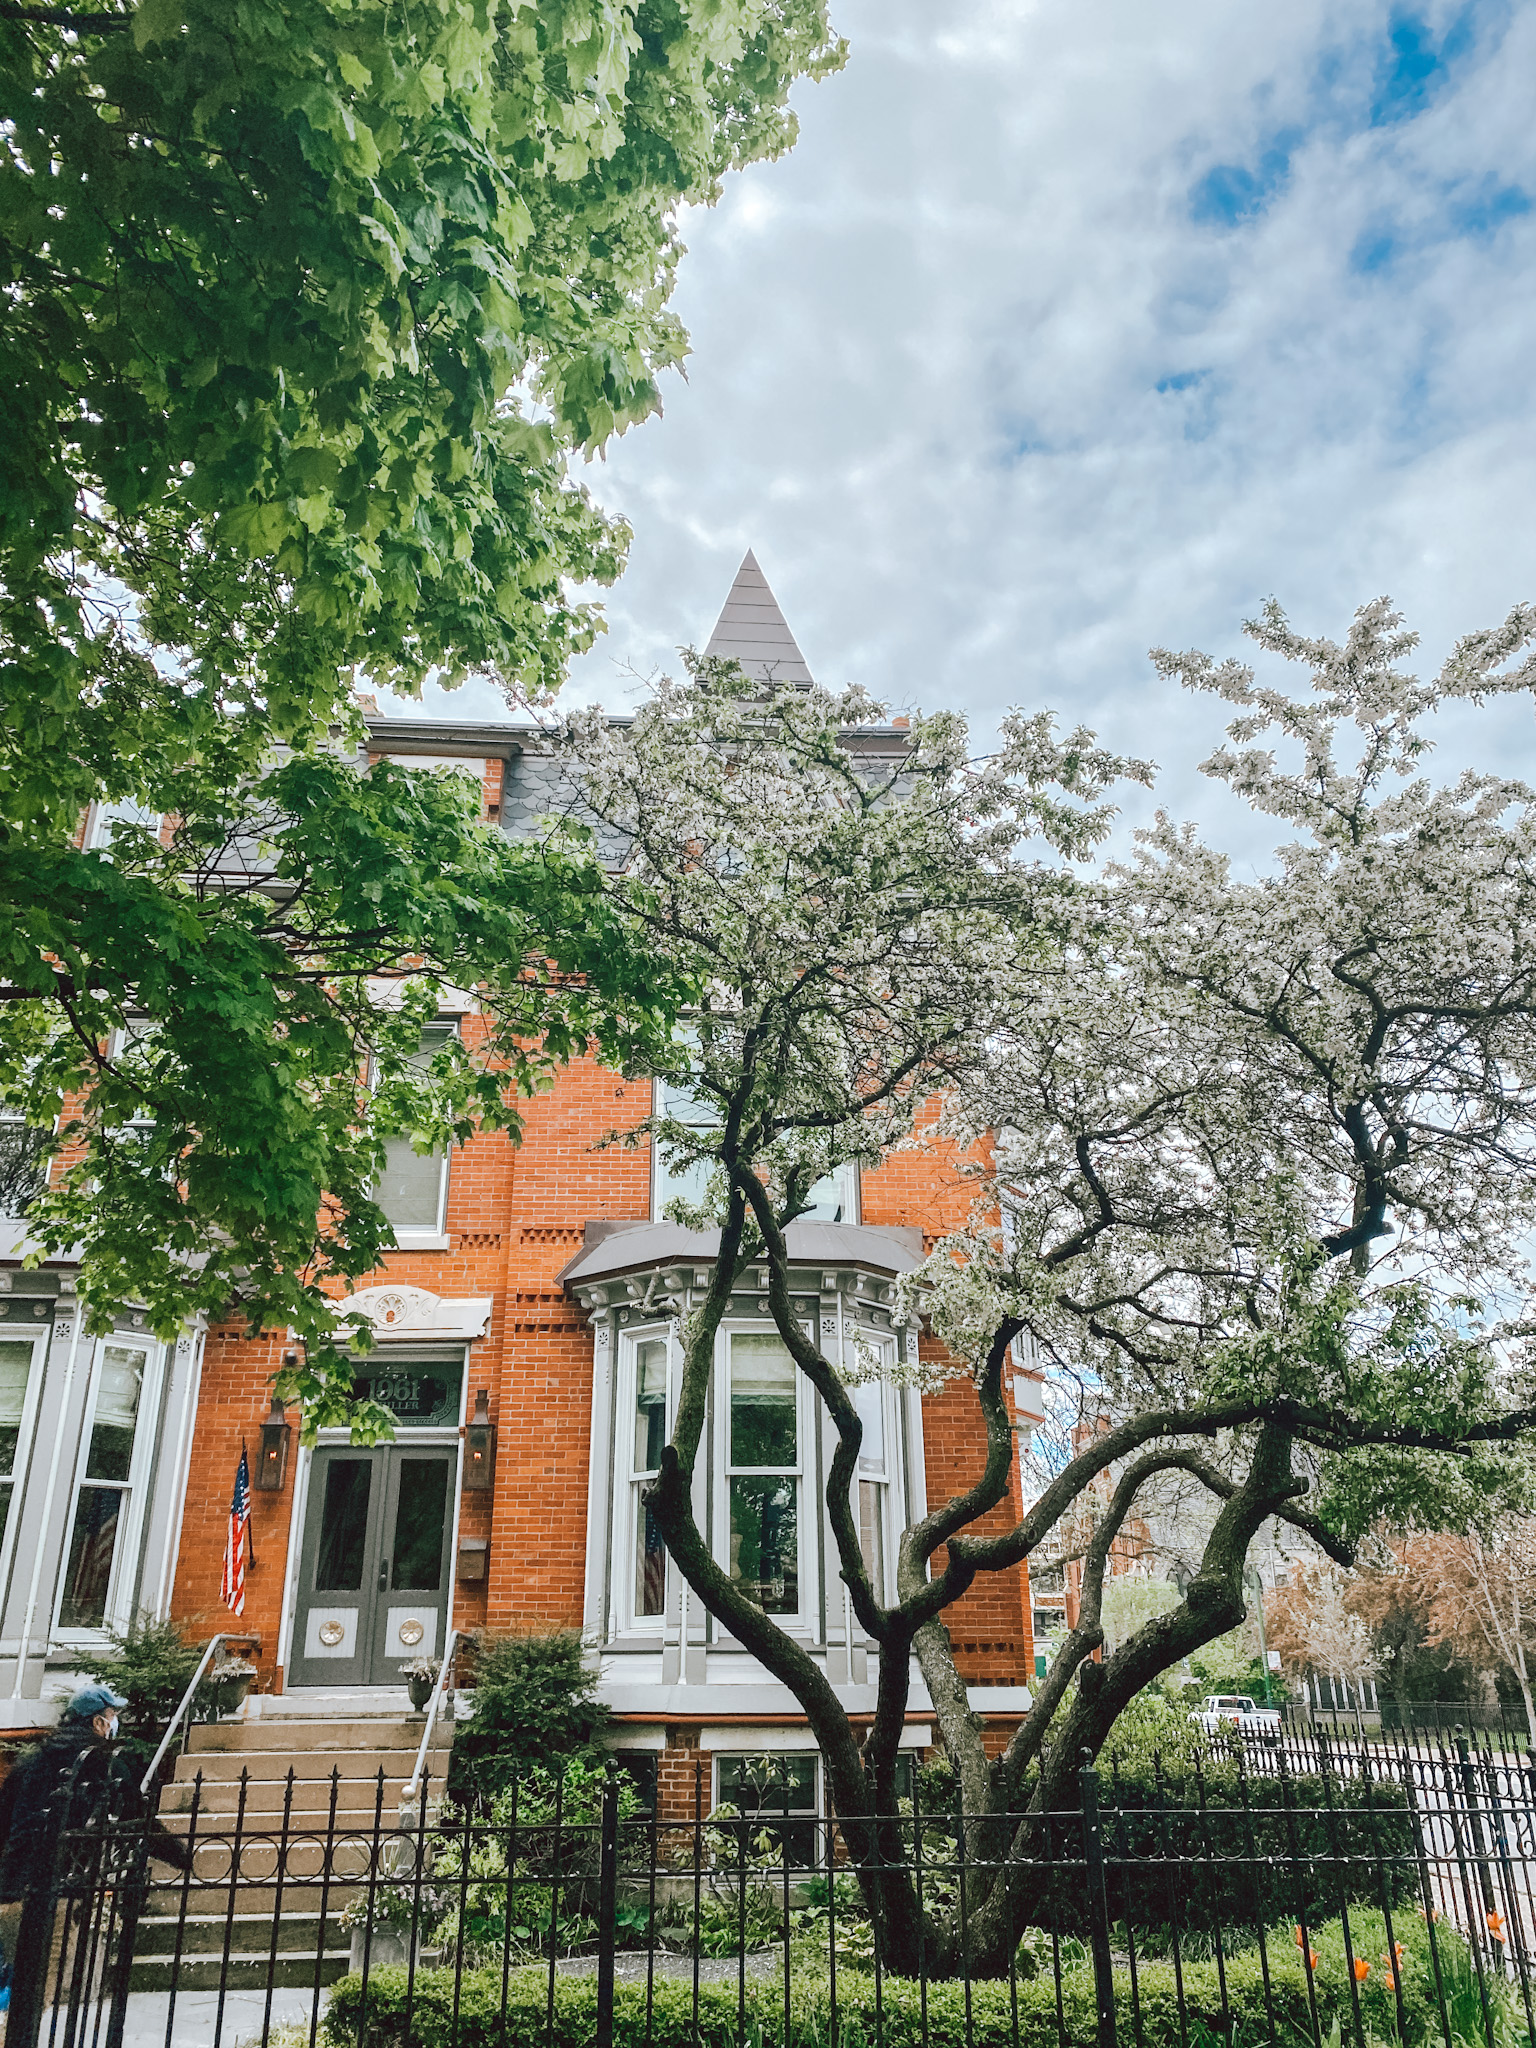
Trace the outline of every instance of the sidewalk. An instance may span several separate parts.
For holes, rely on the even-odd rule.
[[[222,2027],[215,2036],[219,1994],[212,1991],[181,1992],[177,1997],[169,2048],[237,2048],[237,2044],[260,2043],[266,2000],[264,1991],[239,1990],[225,1995]],[[167,2048],[166,2033],[170,1997],[168,1992],[130,1992],[122,2048]],[[272,2029],[284,2022],[303,2021],[307,2040],[309,2021],[314,2010],[314,1994],[307,1989],[274,1990],[272,2002]],[[320,1995],[321,2015],[328,1995],[324,1989]]]

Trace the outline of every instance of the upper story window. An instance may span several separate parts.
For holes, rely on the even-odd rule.
[[[93,806],[86,838],[86,845],[93,850],[111,851],[116,828],[120,825],[139,827],[152,834],[158,834],[162,819],[161,814],[145,807],[130,799],[112,802],[99,801]]]
[[[397,1242],[403,1249],[439,1241],[444,1233],[449,1174],[449,1151],[439,1147],[424,1155],[415,1151],[409,1136],[386,1139],[384,1171],[373,1193],[395,1233]],[[457,1027],[450,1021],[426,1026],[414,1064],[426,1067],[438,1050],[456,1035]]]
[[[128,1621],[133,1609],[133,1569],[153,1447],[155,1398],[158,1380],[158,1347],[150,1340],[117,1335],[98,1343],[87,1403],[84,1457],[75,1495],[66,1567],[57,1622],[61,1631],[93,1631]]]
[[[46,1188],[54,1140],[51,1132],[28,1124],[20,1118],[0,1111],[0,1217],[19,1218],[25,1215],[29,1206]]]
[[[851,1162],[845,1162],[828,1175],[816,1182],[808,1192],[810,1206],[798,1220],[856,1224],[859,1220],[859,1187],[858,1168]]]
[[[713,1163],[707,1160],[681,1162],[659,1137],[652,1145],[652,1218],[657,1221],[664,1220],[667,1205],[677,1199],[694,1204],[704,1200]],[[713,1105],[700,1099],[682,1085],[657,1079],[653,1084],[653,1111],[656,1116],[667,1116],[691,1128],[703,1131],[715,1128],[717,1113]]]
[[[713,1162],[704,1160],[681,1164],[659,1138],[653,1145],[652,1220],[663,1221],[668,1203],[677,1200],[699,1204],[706,1195]],[[809,1205],[798,1220],[843,1223],[859,1222],[859,1183],[857,1166],[848,1161],[815,1183],[809,1191]],[[718,1112],[713,1104],[698,1098],[682,1085],[657,1079],[653,1085],[654,1114],[667,1116],[700,1132],[716,1129]]]

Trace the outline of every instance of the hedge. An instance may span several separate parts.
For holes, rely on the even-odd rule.
[[[324,2024],[328,2048],[574,2048],[589,2048],[595,2033],[596,1985],[592,1976],[557,1976],[553,2031],[547,2029],[548,1970],[533,1966],[512,1971],[504,2004],[500,1968],[464,1972],[455,2024],[453,1971],[418,1970],[406,2029],[407,1976],[400,1967],[375,1971],[368,1980],[366,2031],[362,2031],[362,1980],[350,1976],[334,1986]],[[967,1987],[955,1981],[927,1985],[927,2048],[1073,2048],[1093,2048],[1098,2033],[1091,1966],[1079,1960],[1061,1970],[1059,2025],[1055,1976],[1050,1970],[1017,1985],[1017,2036],[1009,1984],[978,1980]],[[1143,1961],[1138,1970],[1139,2038],[1144,2048],[1178,2048],[1203,2026],[1238,2041],[1269,2039],[1261,1955],[1252,1947],[1227,1959],[1225,2014],[1216,1962],[1185,1960],[1182,1972],[1186,2020],[1181,2028],[1175,1968],[1171,1961]],[[745,1984],[747,2034],[740,2031],[736,1982],[700,1984],[698,2030],[694,2033],[692,1981],[657,1978],[651,2019],[650,2048],[783,2048],[783,1982],[772,1976]],[[839,1972],[836,2036],[826,1978],[797,1973],[791,1982],[790,2048],[863,2048],[877,2039],[873,1978]],[[1380,2040],[1398,2035],[1397,2008],[1385,1967],[1386,1932],[1380,1913],[1350,1915],[1354,1956],[1370,1966],[1358,1993],[1364,2031]],[[1392,1928],[1405,1953],[1401,1964],[1409,2046],[1439,2040],[1439,2018],[1424,1924],[1411,1914]],[[1306,1971],[1289,1927],[1269,1936],[1269,1981],[1278,2038],[1305,2043],[1313,2037]],[[1337,2018],[1345,2041],[1353,2036],[1354,2012],[1341,1923],[1336,1920],[1311,1935],[1318,1957],[1313,1980],[1324,2041]],[[882,2048],[923,2048],[923,1999],[916,1981],[885,1979],[879,2006]],[[615,1991],[614,2048],[647,2048],[644,1984],[623,1983]],[[1127,1969],[1115,1973],[1120,2039],[1138,2040]],[[1440,1934],[1442,1968],[1460,1947],[1454,1934]]]

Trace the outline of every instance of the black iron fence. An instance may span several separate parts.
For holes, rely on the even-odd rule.
[[[687,1811],[656,1811],[618,1774],[531,1780],[477,1813],[453,1811],[429,1783],[403,1812],[381,1774],[364,1789],[331,1775],[321,1811],[291,1775],[271,1808],[246,1777],[224,1790],[195,1781],[188,1810],[152,1819],[121,1786],[64,1788],[57,1853],[19,1913],[7,2048],[123,2048],[125,2039],[350,2048],[876,2048],[1213,2048],[1214,2043],[1536,2048],[1536,1778],[1525,1753],[1483,1742],[1347,1744],[1290,1735],[1275,1747],[1217,1746],[1194,1770],[1128,1777],[1084,1765],[1062,1810],[976,1817],[924,1799],[922,1778],[878,1828],[797,1809],[805,1779],[763,1765],[734,1775],[732,1804],[716,1805],[701,1767]]]
[[[1317,1699],[1286,1702],[1279,1710],[1286,1726],[1298,1730],[1320,1729],[1362,1737],[1368,1734],[1450,1736],[1459,1728],[1490,1732],[1510,1742],[1527,1740],[1529,1729],[1523,1706],[1500,1701],[1446,1702],[1389,1699],[1384,1696],[1369,1704],[1352,1695],[1348,1702],[1326,1703]]]

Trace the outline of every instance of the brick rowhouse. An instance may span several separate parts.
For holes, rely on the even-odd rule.
[[[440,1653],[448,1631],[580,1629],[599,1668],[620,1748],[650,1758],[665,1811],[718,1797],[720,1759],[812,1748],[796,1702],[705,1616],[646,1533],[640,1448],[676,1371],[668,1323],[653,1301],[697,1289],[714,1241],[664,1222],[665,1172],[649,1146],[603,1143],[652,1114],[652,1083],[625,1080],[589,1057],[576,1060],[525,1107],[521,1141],[484,1134],[442,1159],[395,1152],[380,1196],[400,1244],[351,1298],[376,1337],[357,1369],[397,1418],[394,1443],[369,1449],[330,1432],[306,1449],[293,1437],[282,1487],[255,1491],[244,1617],[262,1692],[306,1690],[329,1701],[397,1694],[404,1660]],[[125,1358],[139,1360],[144,1449],[131,1523],[99,1602],[103,1627],[141,1612],[170,1613],[198,1636],[233,1625],[218,1595],[231,1488],[243,1442],[254,1466],[287,1334],[217,1326],[156,1353],[127,1304],[113,1339],[74,1347],[79,1439]],[[969,1213],[975,1187],[966,1160],[932,1144],[830,1185],[825,1203],[791,1230],[792,1287],[826,1347],[872,1344],[912,1364],[918,1337],[893,1321],[895,1280]],[[823,1665],[857,1723],[873,1714],[875,1661],[845,1602],[819,1496],[825,1455],[818,1412],[800,1389],[797,1474],[782,1483],[776,1546],[752,1567],[786,1625]],[[973,1388],[963,1375],[931,1393],[885,1388],[865,1425],[883,1460],[858,1482],[873,1567],[889,1578],[900,1525],[976,1479],[986,1452]],[[553,804],[555,770],[530,727],[369,716],[369,757],[475,777],[486,818],[512,834],[532,829]],[[961,1670],[997,1742],[1028,1707],[1033,1655],[1028,1577],[1022,1569],[982,1576],[945,1617]],[[807,683],[810,675],[753,558],[746,558],[708,649]],[[93,1629],[61,1629],[71,1595],[68,1532],[86,1470],[77,1445],[41,1514],[60,1548],[49,1568],[66,1592],[33,1597],[55,1666]],[[696,1508],[723,1557],[741,1544],[718,1413],[701,1456]],[[774,1341],[765,1303],[749,1274],[722,1336],[720,1386]],[[495,1436],[489,1488],[469,1485],[465,1446],[480,1407]],[[932,1712],[915,1674],[906,1745],[919,1753],[935,1742]],[[1023,1510],[1017,1461],[1008,1498],[982,1526],[1002,1530]],[[474,1036],[478,1026],[470,996],[436,1028]],[[68,1275],[38,1280],[63,1331]],[[861,733],[860,744],[896,753],[905,742],[897,725]],[[1008,1375],[1011,1399],[1028,1378],[1022,1367]]]

